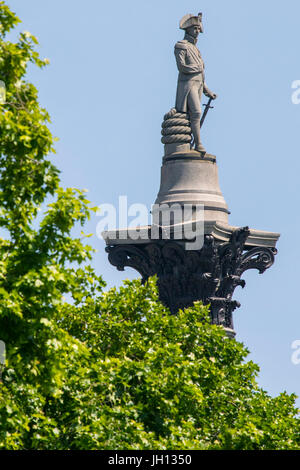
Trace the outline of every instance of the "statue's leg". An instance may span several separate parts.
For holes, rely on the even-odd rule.
[[[201,106],[200,95],[199,89],[201,86],[200,82],[195,81],[192,86],[187,99],[188,108],[189,116],[190,114],[191,127],[194,139],[195,145],[195,150],[205,154],[206,151],[201,142],[200,135]]]

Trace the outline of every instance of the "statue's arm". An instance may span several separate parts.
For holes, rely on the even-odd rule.
[[[215,99],[217,98],[217,95],[210,90],[207,86],[205,82],[204,81],[203,90],[204,95],[210,98]]]
[[[200,64],[186,64],[186,50],[184,49],[175,48],[175,53],[176,61],[179,72],[185,73],[187,74],[200,73],[202,72],[202,68]]]
[[[210,96],[212,93],[210,89],[208,87],[205,81],[203,87],[203,92],[205,95],[206,96]]]

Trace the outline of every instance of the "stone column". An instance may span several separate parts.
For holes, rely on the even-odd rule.
[[[179,310],[192,305],[196,301],[202,301],[205,305],[209,304],[212,323],[222,325],[231,337],[235,336],[233,324],[233,311],[241,305],[237,300],[232,299],[236,286],[245,287],[245,281],[240,277],[247,269],[257,269],[261,274],[274,263],[274,257],[277,252],[275,246],[280,234],[246,228],[233,227],[228,224],[228,208],[219,186],[217,165],[215,156],[207,154],[203,157],[193,150],[176,152],[164,156],[161,174],[161,184],[156,201],[157,205],[166,205],[170,207],[174,204],[196,206],[200,204],[204,207],[203,246],[195,250],[186,248],[190,240],[185,240],[183,232],[182,238],[174,238],[175,230],[169,232],[169,237],[165,236],[165,227],[161,224],[158,238],[152,239],[152,226],[142,228],[148,234],[147,239],[132,240],[129,229],[117,231],[117,235],[107,232],[103,234],[106,240],[109,262],[119,270],[124,270],[126,266],[136,269],[140,274],[144,283],[150,276],[157,275],[160,299],[170,310],[171,315]]]

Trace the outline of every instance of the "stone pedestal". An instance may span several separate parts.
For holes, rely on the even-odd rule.
[[[232,313],[241,304],[232,298],[236,286],[245,287],[245,281],[240,277],[247,269],[257,269],[261,274],[272,265],[277,251],[275,247],[279,237],[278,233],[235,227],[228,225],[228,208],[219,186],[216,158],[212,155],[206,154],[203,159],[198,152],[189,150],[184,153],[176,152],[164,155],[161,173],[161,184],[155,204],[170,207],[174,204],[181,206],[190,205],[194,207],[200,204],[204,208],[203,245],[198,249],[187,249],[187,244],[191,241],[184,238],[184,234],[178,239],[174,239],[175,225],[166,239],[164,226],[160,226],[159,238],[153,239],[152,226],[142,227],[143,237],[137,240],[131,236],[132,229],[126,229],[104,233],[110,263],[121,271],[127,266],[134,268],[140,273],[144,283],[150,276],[157,275],[160,299],[170,310],[171,314],[175,314],[180,309],[187,307],[200,300],[205,304],[209,304],[212,323],[222,325],[231,337],[235,336]],[[191,214],[191,224],[194,220],[194,213]]]
[[[205,222],[219,222],[224,224],[228,224],[228,208],[219,186],[218,171],[215,155],[206,154],[203,158],[197,151],[190,151],[185,153],[178,152],[164,157],[161,172],[161,183],[158,195],[155,203],[171,205],[173,204],[188,205],[204,205],[204,218]]]

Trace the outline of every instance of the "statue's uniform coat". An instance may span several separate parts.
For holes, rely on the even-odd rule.
[[[201,114],[201,101],[202,91],[206,95],[210,93],[210,91],[206,85],[204,71],[204,64],[200,52],[195,44],[186,39],[177,42],[175,46],[175,54],[177,65],[179,72],[177,88],[176,102],[175,106],[178,111],[185,113],[189,112]],[[189,109],[190,106],[193,109]]]

